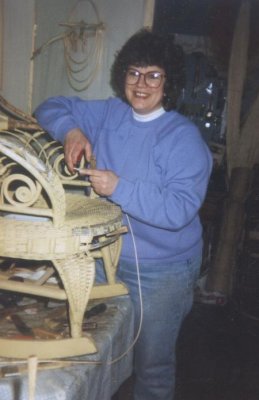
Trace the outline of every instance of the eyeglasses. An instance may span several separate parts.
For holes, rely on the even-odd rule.
[[[162,73],[157,71],[150,71],[146,73],[142,73],[137,70],[133,69],[128,69],[126,74],[126,78],[125,80],[126,84],[131,85],[137,84],[139,81],[141,76],[145,77],[144,78],[144,81],[146,85],[152,88],[157,88],[161,85],[162,79],[166,76]]]

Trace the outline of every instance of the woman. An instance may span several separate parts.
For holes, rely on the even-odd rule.
[[[178,335],[183,320],[191,308],[193,299],[193,288],[200,269],[202,249],[202,230],[198,213],[204,199],[212,166],[211,155],[198,130],[191,122],[173,110],[182,85],[183,63],[182,52],[171,40],[142,29],[129,39],[116,56],[111,75],[111,83],[117,97],[104,100],[85,101],[78,98],[57,97],[47,100],[35,112],[38,123],[55,138],[64,144],[65,159],[71,173],[83,151],[88,161],[93,153],[97,161],[97,168],[83,171],[88,176],[96,193],[121,206],[125,219],[125,224],[130,224],[134,235],[140,269],[141,299],[143,306],[143,318],[140,335],[135,346],[134,370],[135,374],[134,400],[172,400],[175,381],[175,348]],[[133,240],[129,232],[125,237],[117,275],[128,285],[135,310],[137,331],[140,318],[140,301]]]

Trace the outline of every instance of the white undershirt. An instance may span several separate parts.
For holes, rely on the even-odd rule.
[[[161,108],[157,109],[150,113],[146,114],[140,114],[136,113],[132,108],[133,114],[133,116],[135,120],[143,122],[147,122],[155,119],[159,117],[166,112],[162,106]]]

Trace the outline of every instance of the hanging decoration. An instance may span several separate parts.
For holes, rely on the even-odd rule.
[[[96,6],[92,0],[79,0],[71,12],[68,21],[60,24],[59,25],[67,29],[62,33],[53,37],[40,47],[33,52],[32,59],[39,55],[45,48],[51,45],[55,42],[62,40],[64,47],[64,59],[68,81],[74,91],[81,92],[87,89],[95,79],[100,68],[103,52],[103,35],[105,28],[104,24],[100,20],[98,11]],[[72,17],[78,6],[83,1],[90,4],[94,13],[96,19],[96,23],[87,23],[83,20],[79,21],[73,21]]]

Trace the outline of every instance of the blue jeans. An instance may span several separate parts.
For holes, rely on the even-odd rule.
[[[134,369],[135,375],[134,400],[172,400],[174,395],[176,362],[175,355],[176,343],[180,328],[184,319],[191,309],[193,302],[193,290],[200,271],[201,257],[195,259],[167,264],[151,266],[146,264],[140,264],[140,277],[142,293],[143,311],[143,320],[139,337],[134,349]],[[135,311],[135,332],[138,332],[140,317],[140,301],[136,267],[134,263],[120,261],[118,276],[129,288]]]
[[[141,293],[143,308],[143,319],[140,334],[134,348],[134,373],[135,377],[134,392],[134,400],[172,400],[174,395],[176,361],[175,357],[176,343],[181,326],[184,319],[191,309],[193,302],[193,291],[195,283],[198,277],[201,263],[201,256],[186,261],[155,265],[143,264],[139,265],[140,273]],[[140,320],[140,299],[136,266],[134,262],[127,262],[120,260],[118,271],[118,278],[128,286],[135,311],[135,336],[138,332]],[[96,271],[96,281],[100,282],[105,279],[101,263],[97,262]]]

